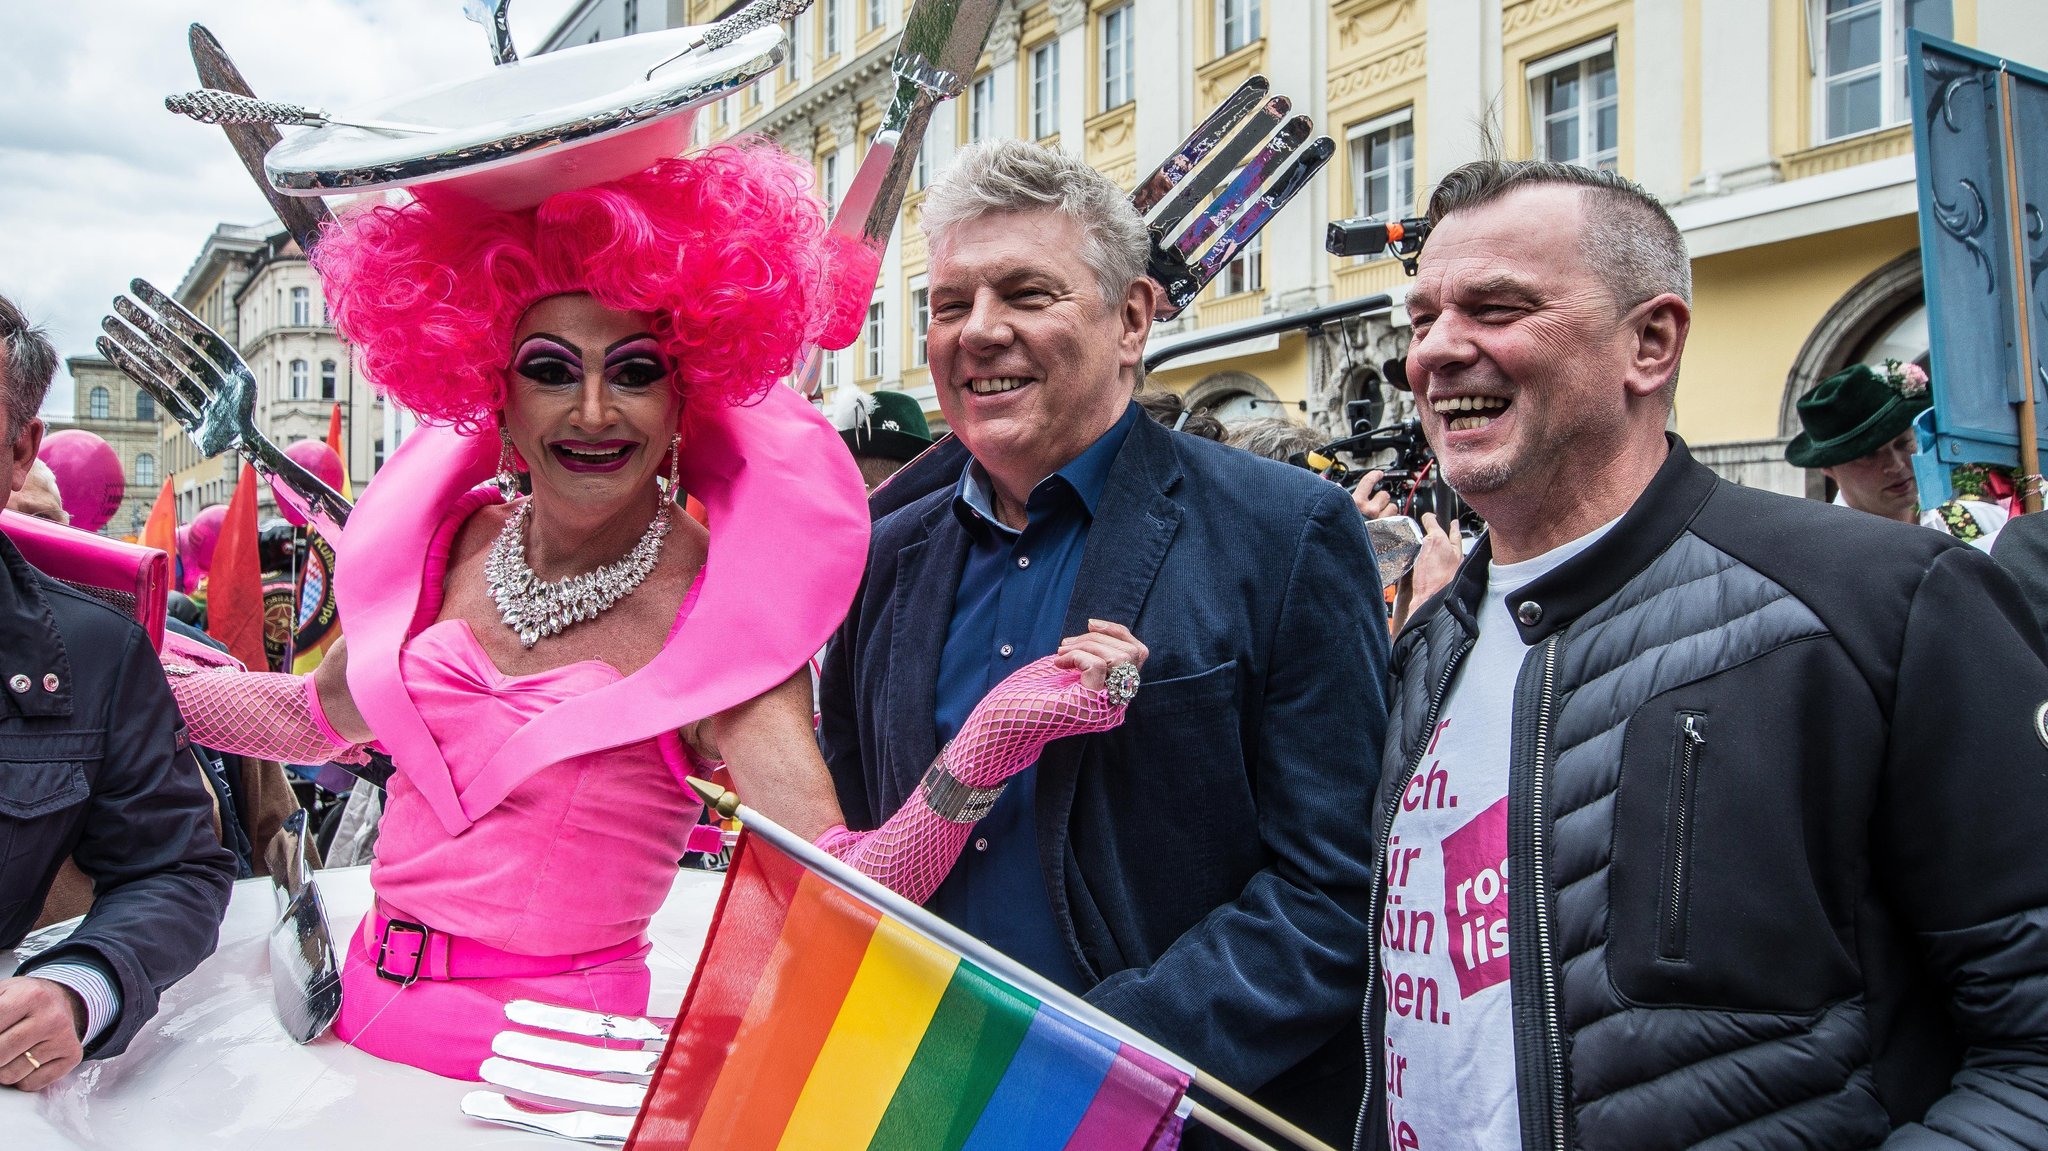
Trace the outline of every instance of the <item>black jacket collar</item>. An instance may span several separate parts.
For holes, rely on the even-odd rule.
[[[30,565],[4,533],[0,533],[0,700],[0,710],[23,716],[69,716],[72,710],[71,673],[67,654],[41,582],[46,578]],[[57,691],[45,690],[46,676],[56,675]],[[27,682],[27,691],[17,690],[17,683]]]
[[[1526,645],[1539,643],[1609,598],[1682,535],[1718,481],[1712,471],[1693,460],[1683,440],[1668,432],[1669,454],[1650,483],[1615,527],[1591,547],[1542,577],[1509,593],[1520,635]],[[1444,604],[1470,634],[1477,633],[1476,614],[1486,589],[1491,552],[1490,535],[1484,535],[1460,568]]]

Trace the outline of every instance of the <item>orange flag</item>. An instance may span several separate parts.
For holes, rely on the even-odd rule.
[[[343,419],[341,407],[337,402],[331,409],[329,429],[326,440],[327,444],[341,462],[342,475],[339,492],[346,499],[353,500],[352,486],[348,466],[348,456],[345,450],[342,429]]]
[[[229,653],[255,671],[270,671],[264,643],[264,603],[258,547],[257,506],[258,483],[253,467],[245,463],[222,525],[208,579],[208,632],[227,646]]]
[[[172,558],[174,569],[176,564],[176,513],[171,478],[167,476],[143,528],[140,539],[141,545],[163,551]]]

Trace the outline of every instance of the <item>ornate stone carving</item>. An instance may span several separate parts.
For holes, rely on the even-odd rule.
[[[854,140],[857,128],[858,105],[850,94],[834,102],[827,112],[826,124],[833,138],[841,147]]]
[[[1426,64],[1425,43],[1418,41],[1407,48],[1361,64],[1332,77],[1329,83],[1329,102],[1334,105],[1352,97],[1394,85],[1413,73],[1419,73]]]
[[[1575,14],[1581,10],[1603,0],[1523,0],[1505,9],[1502,16],[1503,40],[1512,41],[1544,26]]]
[[[1088,7],[1087,0],[1050,0],[1050,10],[1058,30],[1063,33],[1081,25],[1087,14]]]
[[[1416,0],[1379,0],[1379,2],[1355,6],[1347,13],[1340,9],[1336,15],[1338,19],[1337,38],[1340,51],[1348,52],[1388,34],[1398,26],[1412,22],[1417,14]]]
[[[1006,3],[995,17],[986,45],[994,66],[999,67],[1015,62],[1019,53],[1022,24],[1021,13],[1015,3]]]

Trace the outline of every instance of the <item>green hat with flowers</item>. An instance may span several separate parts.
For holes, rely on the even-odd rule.
[[[1804,468],[1824,468],[1843,464],[1871,454],[1911,426],[1916,416],[1932,404],[1926,371],[1915,365],[1888,359],[1882,369],[1859,363],[1827,378],[1796,400],[1796,410],[1804,430],[1787,445],[1785,456],[1790,464]]]

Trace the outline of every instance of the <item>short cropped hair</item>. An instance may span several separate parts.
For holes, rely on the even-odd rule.
[[[4,384],[7,440],[9,444],[36,417],[53,379],[59,362],[57,351],[43,328],[34,326],[11,300],[0,295],[0,384]]]
[[[1587,226],[1580,233],[1581,250],[1589,266],[1601,277],[1623,311],[1667,292],[1692,302],[1692,272],[1683,236],[1662,204],[1643,187],[1611,171],[1548,160],[1509,160],[1489,157],[1467,163],[1451,171],[1433,190],[1425,213],[1432,225],[1456,212],[1490,203],[1519,188],[1546,185],[1581,188]]]
[[[425,191],[404,205],[380,204],[347,214],[323,234],[313,252],[339,331],[362,349],[366,372],[383,391],[424,419],[476,430],[504,403],[504,373],[519,320],[533,303],[548,296],[586,292],[606,307],[656,314],[655,335],[676,368],[670,382],[686,400],[739,403],[757,398],[796,366],[801,346],[819,331],[835,303],[833,263],[823,208],[809,192],[809,168],[764,143],[742,141],[671,159],[619,180],[553,195],[534,208],[500,213]]]
[[[1245,420],[1228,426],[1227,445],[1284,463],[1290,462],[1295,454],[1310,451],[1324,442],[1313,430],[1285,418],[1264,417]]]
[[[1022,140],[1000,139],[969,145],[957,154],[951,167],[926,192],[921,226],[933,247],[939,246],[952,226],[984,215],[1049,210],[1073,219],[1082,232],[1081,257],[1098,280],[1106,304],[1120,301],[1131,284],[1146,274],[1149,241],[1143,221],[1123,190],[1103,174],[1069,154]]]

